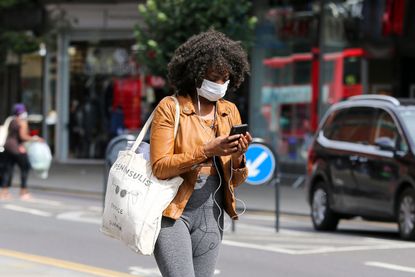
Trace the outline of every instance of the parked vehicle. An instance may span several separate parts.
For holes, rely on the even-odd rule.
[[[335,230],[340,219],[358,216],[370,220],[397,222],[402,239],[415,240],[415,100],[405,99],[397,99],[389,96],[375,95],[361,95],[352,97],[345,101],[333,105],[322,120],[309,150],[307,169],[308,173],[307,187],[313,225],[316,230]]]

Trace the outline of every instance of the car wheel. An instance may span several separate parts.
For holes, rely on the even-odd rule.
[[[318,183],[314,188],[312,192],[311,205],[311,216],[314,228],[317,230],[328,231],[336,230],[337,226],[339,222],[339,218],[331,209],[329,203],[329,196],[328,192],[327,187],[324,183]]]
[[[415,240],[415,189],[406,189],[401,195],[399,199],[398,214],[398,224],[401,238],[408,240]]]

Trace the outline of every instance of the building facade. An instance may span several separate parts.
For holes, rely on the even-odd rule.
[[[307,147],[314,133],[319,119],[331,104],[353,95],[365,93],[379,93],[402,97],[415,97],[415,2],[407,0],[339,0],[335,1],[321,0],[253,0],[254,12],[258,19],[255,44],[250,54],[251,62],[251,78],[245,86],[249,101],[243,101],[242,118],[249,121],[250,131],[254,136],[263,138],[279,153],[279,160],[287,164],[303,166],[307,155]],[[159,95],[153,87],[162,86],[163,81],[143,78],[135,61],[133,27],[141,22],[135,1],[56,1],[44,1],[51,19],[56,20],[54,33],[45,45],[40,45],[39,53],[21,56],[20,67],[15,57],[9,56],[10,84],[14,84],[13,71],[20,71],[20,92],[11,86],[7,94],[3,91],[0,116],[4,118],[6,107],[17,101],[23,101],[29,108],[32,129],[46,138],[53,149],[55,159],[62,162],[100,160],[104,158],[106,145],[111,138],[125,131],[136,132]]]
[[[378,93],[401,97],[415,97],[415,79],[413,62],[415,55],[415,12],[413,1],[397,0],[382,0],[376,1],[364,0],[276,1],[255,1],[256,7],[255,12],[259,19],[256,36],[257,40],[256,46],[252,53],[252,75],[250,93],[250,124],[252,132],[257,136],[264,138],[276,149],[281,161],[289,165],[303,166],[307,157],[307,150],[319,120],[330,105],[351,96],[366,93]]]
[[[125,130],[134,131],[140,127],[140,119],[146,112],[147,104],[152,99],[142,92],[142,81],[134,56],[135,39],[133,33],[133,27],[140,22],[136,1],[44,1],[53,28],[48,36],[47,41],[39,46],[39,52],[19,56],[9,55],[7,63],[7,83],[1,93],[2,103],[2,120],[10,113],[12,103],[23,102],[28,107],[30,127],[33,134],[38,134],[44,137],[51,147],[56,160],[61,162],[76,161],[84,162],[104,159],[106,145],[110,139]]]

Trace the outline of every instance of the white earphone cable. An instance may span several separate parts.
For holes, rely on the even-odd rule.
[[[223,229],[220,225],[220,217],[224,214],[221,207],[217,201],[216,200],[216,193],[218,192],[222,185],[222,177],[218,168],[215,157],[213,157],[213,161],[220,180],[218,188],[215,191],[213,195],[213,199],[216,206],[218,207],[219,211],[219,215],[217,219],[218,228],[222,231],[224,232],[230,229],[230,225]],[[230,183],[233,176],[233,170],[232,172],[233,165],[231,159],[231,172],[230,177],[228,183],[228,188],[229,190],[236,202],[238,202],[242,203],[243,207],[243,211],[235,216],[239,216],[238,217],[242,215],[246,212],[246,206],[245,202],[240,199],[236,198],[234,194],[230,188]],[[225,219],[223,222],[224,226],[225,224]]]

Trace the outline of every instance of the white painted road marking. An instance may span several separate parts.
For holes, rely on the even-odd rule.
[[[264,245],[261,245],[249,243],[240,242],[228,240],[224,240],[221,242],[225,245],[237,247],[247,248],[264,251],[276,252],[277,253],[290,254],[294,255],[295,250],[286,249],[282,248],[273,247]]]
[[[263,245],[259,244],[251,243],[240,242],[232,240],[223,240],[223,244],[225,245],[237,247],[248,248],[257,250],[294,255],[326,254],[328,253],[345,252],[364,251],[379,250],[402,249],[410,249],[415,248],[415,244],[411,243],[391,243],[367,245],[345,246],[322,246],[315,248],[314,246],[310,249],[291,249],[286,247],[293,247],[293,244],[288,245],[280,244],[267,244]],[[302,245],[300,244],[296,244],[297,247]]]
[[[87,208],[91,211],[102,213],[103,211],[103,207],[99,206],[101,207],[97,206],[91,206]]]
[[[364,263],[366,264],[365,265],[374,267],[378,267],[392,270],[405,272],[414,273],[415,273],[415,268],[403,266],[392,264],[379,262],[369,261]]]
[[[62,203],[60,201],[56,201],[44,199],[37,198],[33,198],[31,199],[25,200],[30,203],[44,204],[52,206],[62,206]]]
[[[3,208],[14,211],[22,212],[38,216],[49,217],[53,215],[51,213],[35,209],[27,208],[15,205],[9,204],[3,205]]]
[[[147,268],[136,266],[130,266],[129,269],[131,275],[139,275],[145,277],[161,277],[161,274],[158,268]],[[222,272],[218,269],[216,269],[215,268],[214,275],[218,275]]]
[[[362,251],[400,249],[411,249],[415,248],[415,243],[407,242],[403,243],[379,239],[368,238],[364,237],[354,242],[347,238],[337,237],[325,238],[327,237],[312,233],[299,231],[295,231],[284,229],[276,236],[274,236],[274,229],[269,227],[253,226],[241,223],[237,226],[245,232],[248,231],[245,235],[243,233],[236,236],[231,236],[231,234],[226,234],[227,239],[223,240],[223,244],[233,247],[239,247],[284,254],[296,255],[324,254],[328,253]],[[101,216],[101,212],[97,212],[98,208],[89,209],[89,211],[81,210],[77,210],[61,213],[56,215],[56,219],[92,224],[100,225],[102,221]],[[39,216],[48,217],[54,216],[53,213],[11,204],[5,204],[1,206],[6,209],[30,214]],[[256,234],[263,234],[257,238],[252,232],[252,230]]]
[[[161,276],[160,272],[158,268],[147,268],[136,266],[133,266],[129,267],[129,273],[132,275],[138,275],[146,277],[159,277]]]
[[[102,223],[102,219],[101,218],[93,217],[86,217],[83,215],[88,214],[82,211],[75,211],[71,212],[67,212],[63,213],[57,215],[56,218],[60,220],[64,220],[80,222],[87,223],[100,224]]]
[[[259,171],[258,168],[268,157],[268,153],[264,152],[262,152],[252,163],[251,160],[248,160],[247,162],[248,174],[249,177],[255,177],[260,173],[260,169]]]

